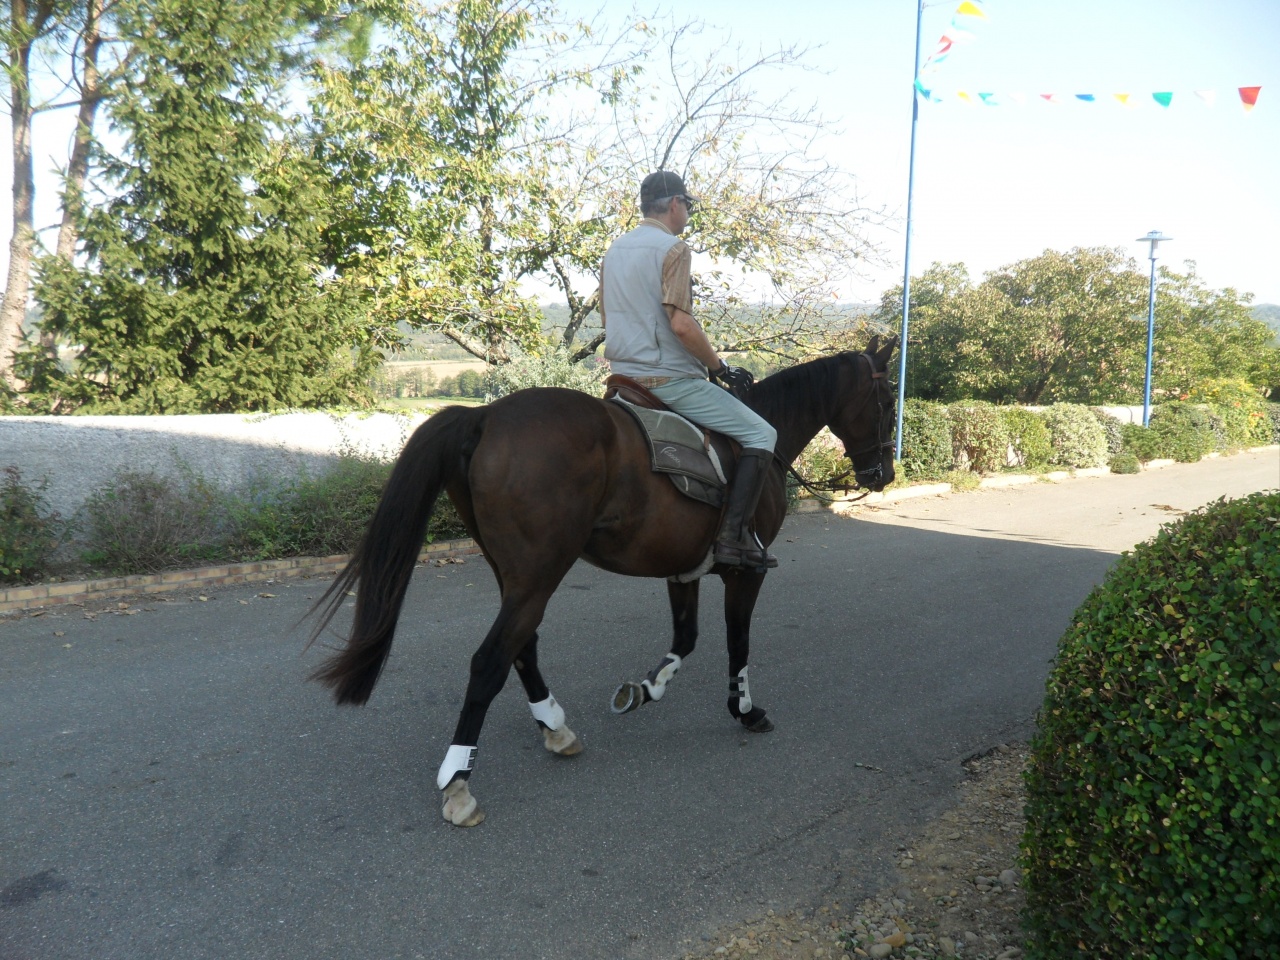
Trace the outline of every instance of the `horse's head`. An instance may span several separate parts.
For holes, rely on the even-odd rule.
[[[889,381],[888,364],[898,342],[897,337],[891,337],[882,346],[875,336],[864,353],[848,355],[854,366],[848,387],[842,390],[841,402],[829,426],[832,432],[843,444],[858,486],[878,492],[894,480],[893,441],[896,422],[896,398]]]

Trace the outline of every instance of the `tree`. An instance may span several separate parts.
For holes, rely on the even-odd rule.
[[[0,309],[0,385],[15,389],[19,384],[12,368],[12,359],[20,344],[30,285],[30,263],[35,242],[34,213],[35,184],[30,122],[37,107],[32,103],[31,60],[37,44],[60,28],[66,8],[52,0],[10,0],[0,26],[6,57],[4,64],[8,91],[7,105],[11,123],[11,146],[13,170],[13,208],[8,271],[4,296]]]
[[[75,256],[85,190],[91,177],[96,120],[102,106],[130,82],[139,40],[155,40],[151,24],[165,17],[166,1],[156,0],[14,0],[0,20],[0,33],[6,41],[6,75],[13,135],[14,215],[8,275],[0,314],[0,378],[11,387],[19,385],[11,361],[22,340],[22,324],[30,290],[31,268],[40,244],[32,218],[35,195],[33,153],[50,154],[49,150],[35,151],[31,120],[37,114],[75,109],[76,119],[66,164],[59,168],[61,217],[54,249],[57,256],[68,262]],[[357,0],[293,0],[240,8],[242,15],[253,17],[263,35],[275,38],[278,71],[295,73],[314,51],[335,45],[359,49],[366,44],[373,24]],[[41,331],[41,346],[48,359],[56,358],[56,346],[49,331]],[[42,81],[37,89],[32,76]]]
[[[47,328],[81,348],[71,374],[29,353],[33,383],[50,409],[144,413],[223,412],[359,400],[374,357],[362,312],[343,288],[324,282],[317,267],[329,201],[315,167],[300,165],[275,137],[282,125],[279,38],[263,25],[285,22],[286,5],[238,0],[206,5],[179,0],[160,0],[136,11],[146,22],[123,20],[137,39],[136,73],[108,105],[113,121],[129,138],[123,155],[104,158],[105,176],[115,192],[83,217],[84,263],[79,266],[56,256],[42,261],[37,293]]]
[[[330,233],[335,273],[365,292],[381,315],[440,333],[476,356],[498,364],[545,347],[538,308],[525,292],[531,280],[560,290],[570,315],[559,335],[561,349],[580,359],[594,352],[603,335],[588,319],[596,312],[597,271],[608,242],[639,219],[634,199],[641,176],[660,166],[680,170],[706,203],[687,237],[701,255],[700,301],[725,348],[771,347],[779,350],[815,329],[848,319],[816,309],[846,267],[871,251],[861,234],[867,218],[847,202],[839,172],[791,148],[823,127],[818,119],[756,96],[749,83],[770,70],[795,68],[802,53],[789,49],[750,60],[691,62],[680,53],[696,28],[673,26],[659,58],[657,32],[644,22],[629,23],[611,39],[590,24],[560,25],[541,4],[494,0],[458,0],[432,8],[405,0],[389,23],[387,43],[368,62],[331,65],[320,72],[312,122],[315,155],[326,165],[350,214]],[[742,323],[747,295],[730,276],[753,274],[784,306]],[[789,134],[769,150],[760,128]],[[643,65],[660,58],[669,72],[648,76]]]
[[[1098,403],[1136,403],[1142,401],[1147,323],[1147,277],[1120,250],[1076,248],[1066,253],[1050,251],[990,272],[974,287],[962,265],[933,265],[913,284],[907,389],[914,396],[945,401],[971,399],[1030,404],[1062,402]],[[1162,268],[1157,304],[1153,390],[1172,395],[1184,393],[1201,380],[1231,372],[1268,386],[1280,352],[1267,346],[1269,332],[1265,324],[1250,315],[1247,304],[1234,290],[1210,291],[1199,282],[1192,267],[1185,276]],[[901,313],[901,287],[886,294],[874,319],[890,326]]]

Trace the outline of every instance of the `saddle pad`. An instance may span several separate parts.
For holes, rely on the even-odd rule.
[[[667,474],[680,492],[696,500],[718,507],[722,506],[727,479],[721,458],[701,428],[675,413],[638,407],[616,396],[609,401],[617,404],[630,413],[649,442],[651,467],[653,471]]]

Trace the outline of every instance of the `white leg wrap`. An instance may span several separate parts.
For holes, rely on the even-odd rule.
[[[748,668],[744,666],[735,677],[730,679],[730,696],[738,696],[738,708],[741,714],[745,715],[753,708],[749,689]]]
[[[681,657],[670,652],[662,662],[641,684],[648,691],[650,698],[654,701],[660,700],[664,694],[666,685],[677,673],[682,663]]]
[[[535,703],[530,702],[529,706],[534,719],[551,731],[558,731],[565,723],[565,714],[563,709],[558,703],[553,696],[548,696],[545,700]]]
[[[438,788],[442,790],[449,784],[457,773],[465,771],[470,771],[474,768],[477,750],[476,746],[455,745],[450,746],[445,758],[438,772],[437,781]]]

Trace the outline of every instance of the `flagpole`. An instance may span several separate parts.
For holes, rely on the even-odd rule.
[[[904,261],[904,277],[902,299],[902,316],[899,347],[900,359],[897,412],[895,458],[900,461],[902,457],[903,419],[903,409],[905,398],[909,321],[912,218],[917,127],[918,121],[918,91],[916,85],[920,67],[920,50],[922,18],[925,0],[918,0],[914,68],[912,74],[912,109]]]

